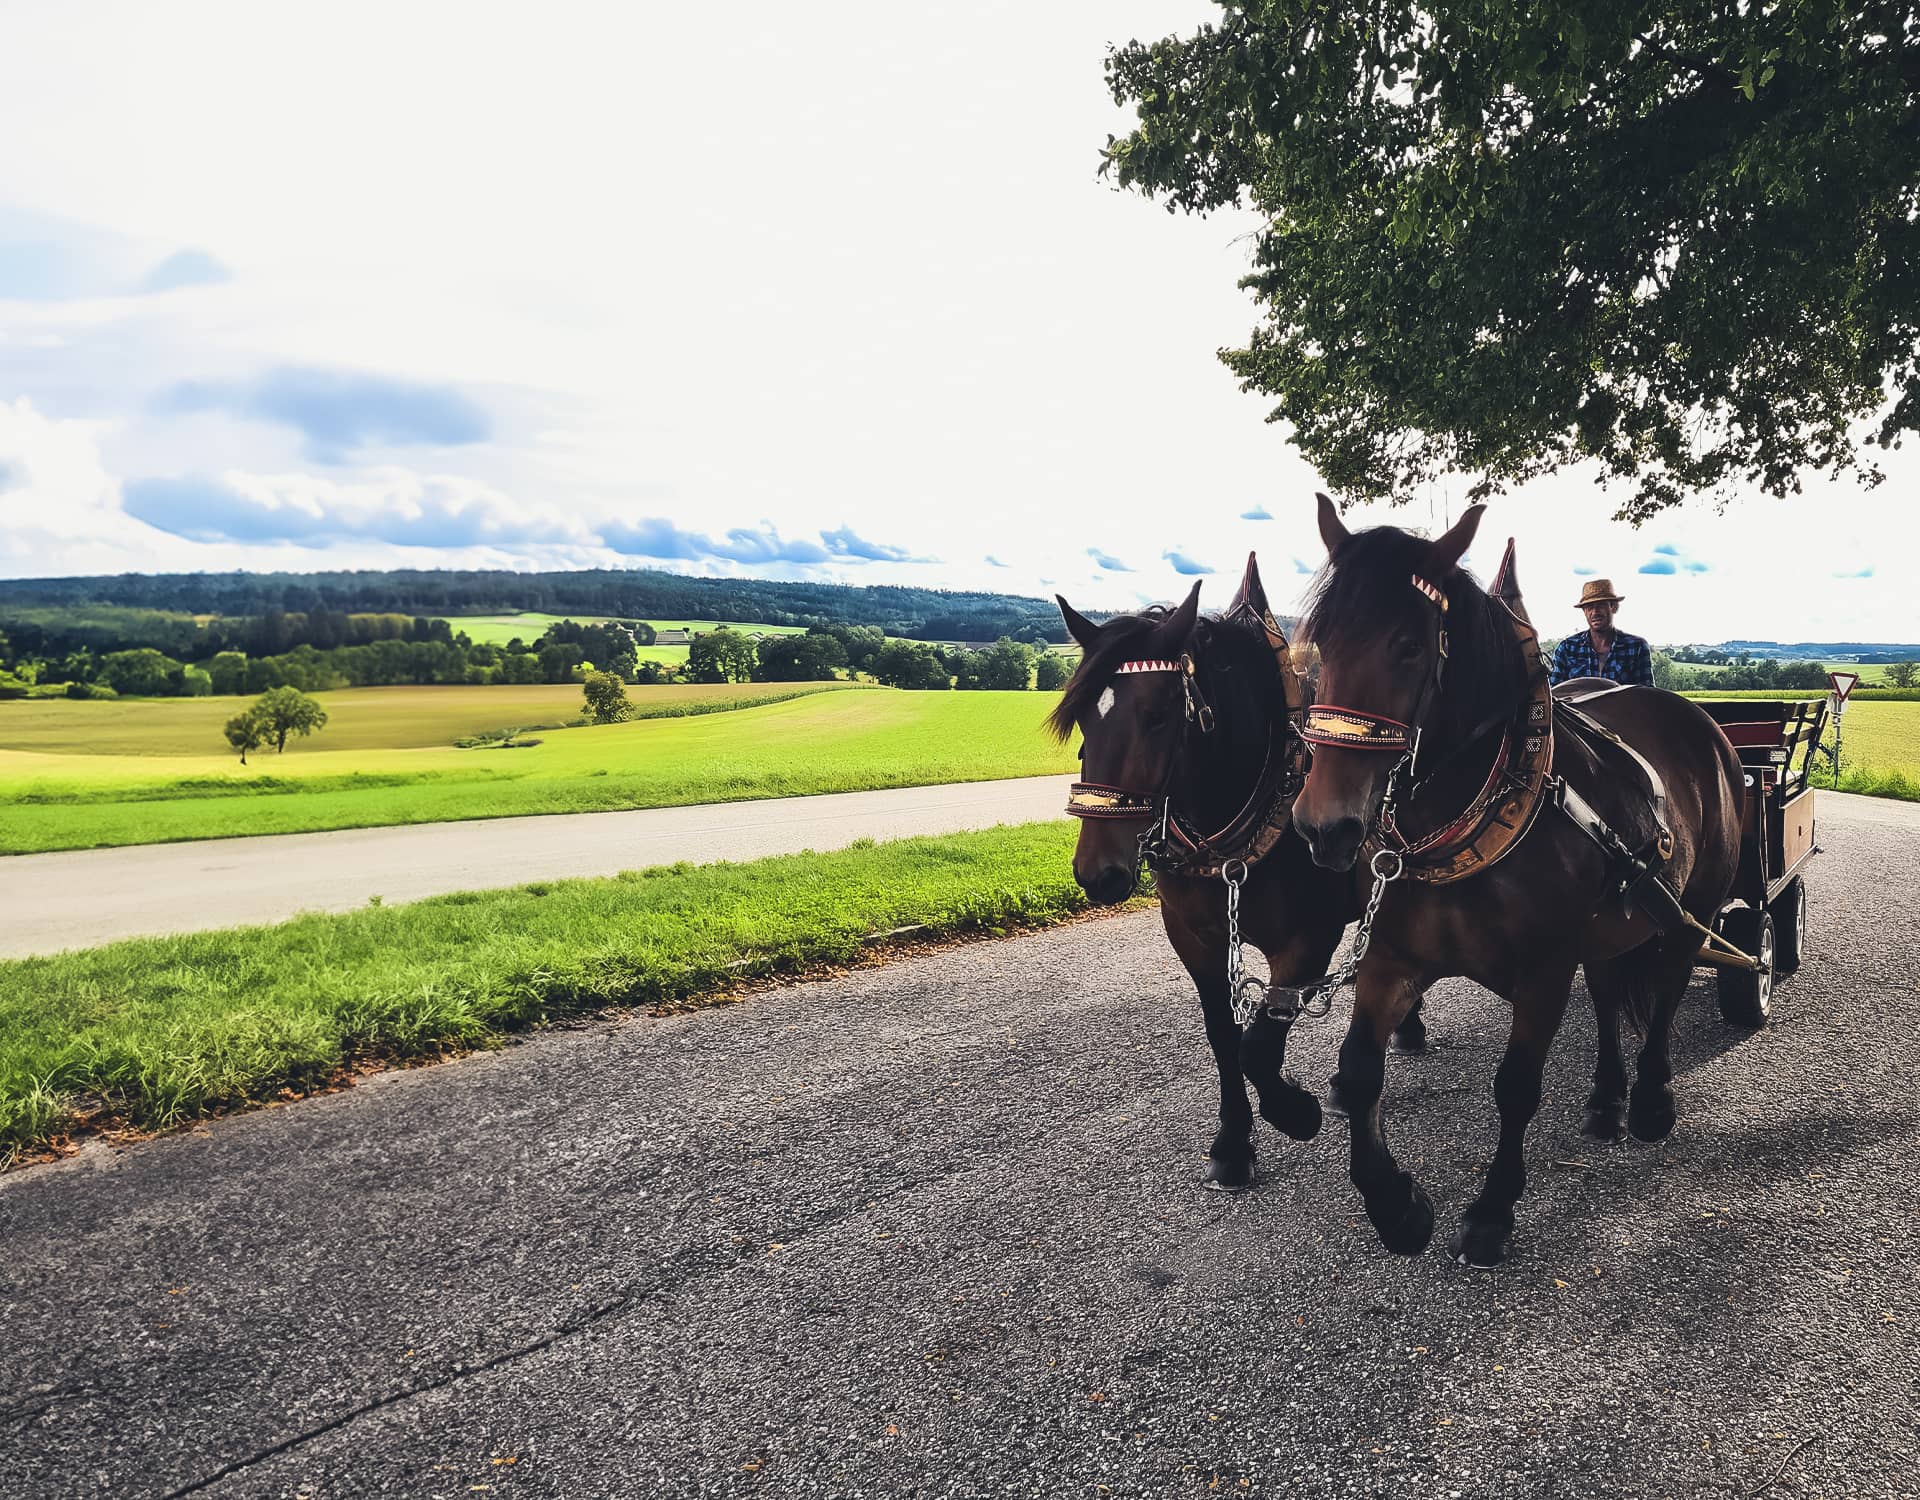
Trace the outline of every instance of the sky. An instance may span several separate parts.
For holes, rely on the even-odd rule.
[[[378,567],[626,568],[1066,595],[1081,608],[1126,609],[1203,586],[1202,603],[1223,607],[1250,549],[1283,611],[1323,557],[1312,514],[1317,475],[1215,357],[1256,321],[1243,291],[1250,215],[1180,218],[1098,179],[1099,147],[1127,122],[1106,93],[1101,62],[1110,44],[1189,29],[1212,12],[1204,0],[783,4],[744,0],[721,13],[689,7],[370,5],[13,4],[0,60],[0,575]],[[1535,619],[1576,629],[1580,582],[1605,575],[1626,598],[1619,625],[1660,641],[1920,639],[1909,501],[1920,469],[1900,453],[1879,490],[1809,476],[1803,496],[1698,503],[1635,530],[1610,518],[1623,497],[1572,471],[1497,499],[1466,562],[1489,575],[1510,535]],[[1465,479],[1346,517],[1437,529],[1459,514]]]

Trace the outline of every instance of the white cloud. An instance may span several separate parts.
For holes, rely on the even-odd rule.
[[[1134,567],[1074,585],[1089,609],[1185,593],[1169,551],[1224,565],[1259,547],[1277,607],[1303,582],[1290,560],[1320,561],[1310,498],[1321,482],[1213,355],[1248,334],[1243,215],[1175,218],[1096,179],[1098,145],[1122,124],[1100,73],[1108,42],[1189,28],[1218,14],[1208,0],[937,0],[908,14],[875,0],[813,10],[750,0],[720,28],[699,8],[559,7],[531,28],[499,9],[339,0],[325,25],[299,28],[300,68],[263,66],[290,42],[285,11],[227,0],[178,9],[105,0],[17,17],[0,52],[0,97],[35,129],[0,134],[0,196],[111,266],[84,297],[0,303],[0,401],[26,395],[72,450],[57,518],[42,488],[29,518],[1,491],[0,570],[16,574],[159,567],[647,564],[595,538],[694,537],[667,566],[1049,592],[1045,578],[1090,574],[1088,547]],[[1630,596],[1623,623],[1656,638],[1914,634],[1900,569],[1875,563],[1916,475],[1910,466],[1877,493],[1820,484],[1802,500],[1695,509],[1637,535],[1609,521],[1617,501],[1571,475],[1498,502],[1486,532],[1519,535],[1521,576],[1544,624],[1577,593],[1576,568],[1612,576]],[[340,443],[322,482],[297,427],[155,408],[156,393],[182,386],[240,391],[282,368],[343,370],[458,391],[488,413],[485,437],[432,451]],[[115,478],[221,475],[196,521],[179,490],[168,523],[222,540],[197,542],[128,517]],[[1460,484],[1363,517],[1423,526],[1458,512]],[[1673,543],[1711,572],[1638,575],[1656,542]],[[752,537],[795,539],[833,555],[753,564]],[[633,88],[634,58],[674,59]],[[164,295],[103,295],[157,276]],[[155,492],[129,486],[136,509],[154,515]],[[1216,608],[1231,590],[1216,577],[1202,594]]]

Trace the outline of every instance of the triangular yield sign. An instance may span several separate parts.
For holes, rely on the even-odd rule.
[[[1859,673],[1831,671],[1827,674],[1832,689],[1838,700],[1844,703],[1859,680]]]

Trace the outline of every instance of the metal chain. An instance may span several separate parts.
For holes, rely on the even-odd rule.
[[[1249,871],[1244,860],[1233,859],[1222,864],[1220,875],[1227,888],[1228,934],[1228,971],[1229,997],[1235,1024],[1243,1028],[1248,1027],[1266,1000],[1269,985],[1257,977],[1245,974],[1239,923],[1240,891]],[[1239,874],[1232,873],[1237,865]]]
[[[1353,980],[1370,945],[1372,927],[1389,884],[1403,877],[1406,862],[1398,851],[1386,847],[1375,851],[1369,866],[1374,880],[1357,929],[1350,958],[1340,969],[1304,986],[1275,986],[1245,972],[1239,925],[1240,890],[1249,872],[1244,860],[1228,860],[1219,873],[1227,888],[1229,997],[1235,1024],[1246,1029],[1263,1009],[1286,1025],[1299,1018],[1316,1019],[1328,1013],[1335,993]],[[1382,818],[1389,817],[1397,777],[1412,761],[1407,755],[1393,768],[1382,804]]]

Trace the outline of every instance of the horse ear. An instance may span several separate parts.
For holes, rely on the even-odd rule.
[[[1074,610],[1062,595],[1055,596],[1067,629],[1083,651],[1091,650],[1093,642],[1099,631],[1099,627]]]
[[[1515,567],[1515,546],[1513,538],[1509,538],[1489,593],[1510,605],[1517,603],[1521,594]]]
[[[1278,650],[1284,650],[1287,645],[1285,636],[1272,613],[1257,566],[1257,555],[1250,552],[1243,578],[1235,595],[1224,616],[1229,621],[1249,615],[1267,635],[1269,645]]]
[[[1435,557],[1439,571],[1443,572],[1456,566],[1472,542],[1486,507],[1482,503],[1469,506],[1458,521],[1440,538],[1433,543]]]
[[[1338,549],[1352,535],[1341,520],[1335,503],[1324,493],[1316,492],[1319,531],[1330,554]]]
[[[1156,634],[1158,639],[1165,643],[1168,653],[1177,648],[1183,648],[1192,632],[1197,619],[1201,580],[1196,579],[1186,599],[1164,623]]]

